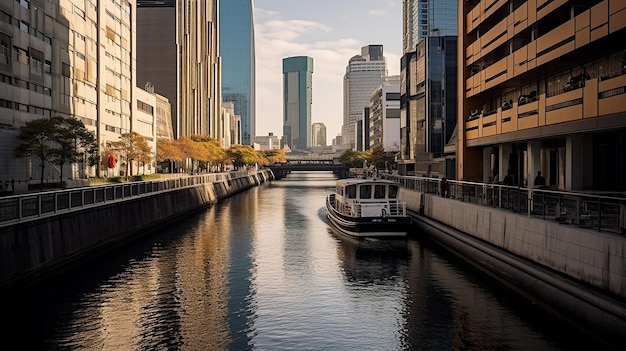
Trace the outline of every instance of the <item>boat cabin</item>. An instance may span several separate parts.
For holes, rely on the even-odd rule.
[[[343,179],[336,182],[335,206],[337,211],[345,215],[356,217],[401,216],[405,216],[405,208],[404,204],[398,200],[399,192],[399,187],[397,183],[386,180],[358,179]]]

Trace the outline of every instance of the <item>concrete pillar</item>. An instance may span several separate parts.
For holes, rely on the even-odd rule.
[[[565,184],[565,190],[581,190],[583,187],[583,177],[584,171],[583,162],[584,146],[582,134],[574,134],[566,136],[566,151]]]
[[[507,174],[508,165],[511,152],[512,152],[512,144],[508,143],[504,144],[501,144],[499,149],[500,153],[499,158],[499,181],[502,182],[504,178]]]
[[[486,183],[490,182],[491,172],[491,156],[493,148],[490,146],[483,148],[482,176],[482,180],[485,184]]]
[[[534,187],[534,180],[537,175],[537,172],[540,171],[544,177],[546,173],[543,168],[542,159],[542,155],[541,142],[538,140],[533,140],[528,142],[527,146],[528,162],[528,173],[526,176],[528,180],[528,187]]]

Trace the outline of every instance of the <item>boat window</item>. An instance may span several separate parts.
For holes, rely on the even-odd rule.
[[[375,185],[375,189],[374,196],[376,199],[384,199],[386,195],[386,186],[384,185]]]
[[[396,185],[390,185],[389,188],[389,197],[390,199],[394,199],[397,198],[398,192],[398,186]]]
[[[356,185],[350,185],[346,187],[346,197],[350,199],[356,199]]]
[[[343,187],[339,186],[336,187],[336,192],[339,196],[343,196],[344,195],[343,191]]]
[[[359,188],[359,195],[360,199],[371,199],[371,195],[372,191],[371,189],[371,185],[361,185]]]

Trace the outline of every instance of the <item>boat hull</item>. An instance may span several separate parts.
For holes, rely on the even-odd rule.
[[[326,206],[329,220],[336,229],[342,233],[353,237],[374,238],[391,238],[406,237],[410,228],[411,218],[407,216],[368,217],[359,217],[357,218],[343,215],[335,210],[329,197],[326,198]]]

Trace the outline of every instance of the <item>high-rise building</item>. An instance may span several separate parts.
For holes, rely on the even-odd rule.
[[[312,128],[311,137],[312,141],[311,145],[312,147],[327,146],[327,138],[326,127],[324,123],[320,123],[318,122],[312,124]]]
[[[370,45],[362,47],[360,55],[354,56],[349,60],[343,80],[343,109],[342,142],[347,145],[352,149],[356,150],[357,146],[357,123],[362,120],[363,113],[363,109],[369,106],[371,92],[382,84],[384,78],[387,74],[387,68],[382,45]]]
[[[515,185],[532,187],[538,171],[545,177],[546,185],[554,189],[577,190],[588,189],[621,192],[626,190],[626,82],[626,50],[623,44],[626,33],[626,2],[618,0],[564,1],[530,0],[488,2],[475,0],[458,2],[460,31],[458,58],[459,76],[458,95],[461,99],[458,108],[458,175],[461,180],[500,181],[509,173]]]
[[[396,152],[400,150],[400,75],[394,76],[386,76],[382,85],[371,93],[369,120],[369,143],[367,149],[371,150],[378,146],[383,146],[384,152]]]
[[[172,123],[175,130],[175,137],[195,135],[208,135],[214,137],[220,128],[221,100],[220,68],[218,34],[218,0],[197,1],[187,0],[173,1],[137,0],[137,41],[138,61],[142,63],[137,66],[137,74],[140,85],[148,81],[159,87],[159,93],[167,98],[173,106]]]
[[[293,150],[304,150],[311,145],[311,122],[312,88],[313,58],[305,56],[283,58],[283,143],[288,145]]]
[[[222,101],[229,101],[234,103],[234,111],[241,119],[243,144],[250,144],[254,139],[256,122],[255,117],[255,52],[253,0],[220,0],[219,9],[219,47],[222,66]]]
[[[457,36],[457,0],[403,0],[403,53],[414,51],[417,44],[420,40],[430,36]]]
[[[135,21],[134,1],[102,2],[33,1],[3,1],[0,7],[0,117],[0,162],[2,166],[4,179],[27,180],[40,178],[37,159],[14,158],[19,128],[29,121],[54,116],[72,117],[82,121],[88,129],[94,132],[101,152],[114,142],[119,140],[121,134],[133,131],[133,117],[137,107],[135,93],[136,79],[135,74],[136,60]],[[98,175],[98,166],[90,167],[84,164],[67,164],[63,174],[72,177],[83,177],[87,175]],[[59,170],[54,167],[46,167],[47,171],[43,178],[58,178]]]
[[[400,174],[437,175],[445,176],[450,179],[455,179],[454,155],[456,150],[449,151],[446,146],[451,143],[455,144],[453,137],[456,128],[457,98],[457,64],[455,60],[457,56],[457,36],[437,37],[432,36],[421,40],[418,44],[415,51],[404,54],[401,61],[401,74],[403,81],[401,88],[402,101],[401,110],[401,140],[402,144],[398,169]]]

